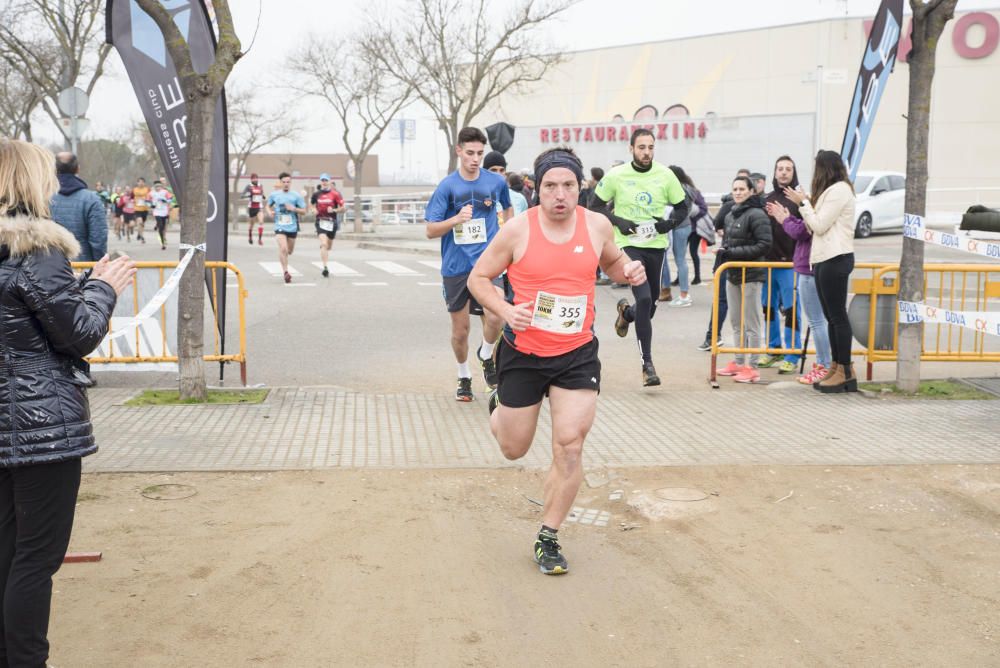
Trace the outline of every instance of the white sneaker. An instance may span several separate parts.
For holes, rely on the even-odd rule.
[[[670,307],[677,308],[681,308],[688,307],[692,306],[692,299],[689,297],[678,297],[668,304]]]

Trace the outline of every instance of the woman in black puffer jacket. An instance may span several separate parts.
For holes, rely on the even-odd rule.
[[[753,184],[748,177],[737,177],[732,184],[733,206],[725,216],[723,246],[718,252],[724,262],[732,261],[755,262],[764,260],[771,247],[772,241],[770,221],[764,210],[762,200],[754,192]],[[767,279],[767,268],[730,268],[727,272],[727,298],[736,347],[760,348],[762,344],[762,321],[761,302],[762,288]],[[757,382],[760,377],[756,369],[759,355],[755,353],[751,354],[749,367],[745,363],[745,355],[738,353],[734,361],[718,371],[718,375],[731,376],[736,382],[749,383]]]
[[[86,279],[74,276],[67,258],[79,255],[79,245],[69,231],[48,219],[50,199],[58,189],[52,153],[22,141],[0,140],[0,357],[0,545],[0,593],[3,597],[0,625],[0,666],[45,666],[48,656],[47,634],[53,574],[59,569],[69,542],[81,472],[81,458],[96,451],[85,388],[89,380],[74,364],[93,350],[105,336],[116,299],[135,273],[134,263],[124,256],[111,263],[105,256]]]

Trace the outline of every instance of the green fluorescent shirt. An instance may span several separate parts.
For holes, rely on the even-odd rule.
[[[649,223],[655,219],[662,218],[667,207],[683,201],[685,194],[680,182],[669,168],[654,161],[648,172],[637,172],[629,162],[609,170],[595,188],[595,195],[605,202],[614,201],[614,211],[616,215],[636,223]],[[667,235],[650,232],[647,225],[644,235],[642,229],[635,235],[626,236],[614,227],[615,244],[620,248],[627,246],[643,248],[666,249],[669,244]]]

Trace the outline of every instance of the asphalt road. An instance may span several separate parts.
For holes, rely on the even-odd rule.
[[[360,249],[355,241],[336,240],[331,258],[343,266],[344,275],[320,276],[318,243],[308,224],[289,263],[300,274],[287,286],[267,263],[278,263],[274,238],[265,236],[263,246],[247,244],[245,235],[230,236],[230,260],[244,272],[247,288],[248,382],[270,386],[326,385],[373,393],[416,392],[453,392],[456,366],[449,345],[450,328],[433,255]],[[710,356],[695,349],[703,338],[711,307],[710,283],[692,287],[693,308],[672,308],[662,303],[654,320],[654,361],[665,385],[650,392],[705,388]],[[613,333],[616,301],[630,292],[606,287],[598,288],[596,330],[601,343],[604,390],[637,389],[640,385],[639,355],[633,334],[622,340]],[[858,261],[898,261],[903,238],[898,233],[857,240]],[[175,372],[99,372],[98,380],[106,387],[175,385]],[[158,245],[114,242],[110,245],[139,259],[177,258],[177,231],[170,231],[168,251],[161,251]],[[929,245],[926,250],[927,262],[971,262],[983,258]],[[948,365],[935,372],[934,365],[928,365],[928,374],[955,375],[962,367]],[[231,364],[226,371],[226,386],[238,385],[239,369]],[[993,366],[974,371],[962,371],[960,375],[995,375]],[[876,366],[876,376],[891,377],[892,365]],[[209,382],[217,383],[218,365],[208,367]],[[235,344],[236,327],[230,324],[230,347]],[[230,290],[231,313],[235,314],[235,290]],[[703,270],[711,269],[711,256],[702,259]],[[473,341],[479,341],[479,325],[473,324]],[[480,379],[476,381],[477,390],[485,389]],[[770,380],[789,380],[788,375]]]

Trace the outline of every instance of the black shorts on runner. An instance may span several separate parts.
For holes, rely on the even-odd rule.
[[[261,209],[259,208],[252,208],[248,209],[248,217],[251,219],[258,217],[260,215]]]
[[[442,277],[443,285],[443,294],[449,313],[460,312],[468,302],[470,315],[484,315],[484,309],[471,294],[467,286],[468,273],[456,276],[448,276]],[[493,279],[493,284],[504,289],[502,278]]]
[[[136,211],[135,214],[135,218],[142,221],[144,224],[147,220],[148,216],[148,211]]]
[[[509,344],[505,337],[501,337],[496,354],[498,378],[498,398],[503,406],[514,408],[528,407],[537,404],[548,394],[551,386],[572,390],[586,389],[600,391],[601,365],[598,355],[599,344],[596,337],[586,344],[565,354],[552,357],[543,357],[522,353]]]
[[[339,221],[333,221],[333,230],[327,230],[321,229],[318,220],[315,225],[316,229],[317,235],[324,235],[331,239],[335,239],[337,233],[339,229],[340,225]]]
[[[293,232],[285,231],[275,231],[275,235],[283,235],[290,239],[296,239],[298,234],[298,230]]]
[[[127,212],[122,214],[125,222],[130,223],[134,222],[135,218],[135,214],[133,213],[127,213]]]

